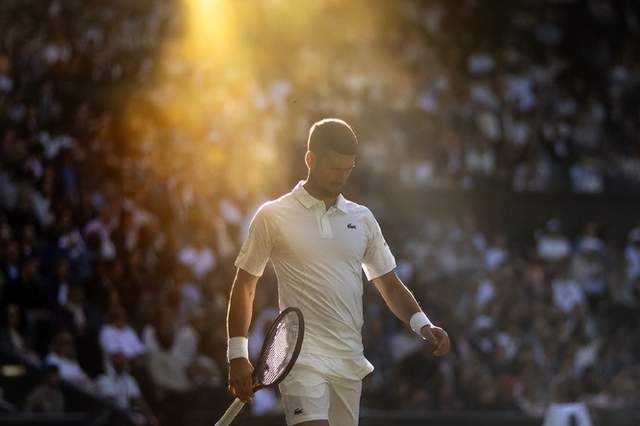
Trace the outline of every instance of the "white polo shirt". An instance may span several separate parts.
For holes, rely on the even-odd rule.
[[[397,266],[395,260],[372,213],[368,208],[345,199],[340,193],[335,205],[326,210],[324,202],[311,196],[303,187],[304,181],[300,181],[290,193],[262,205],[254,216],[246,239],[235,262],[236,266],[255,276],[262,275],[267,262],[271,260],[278,280],[279,306],[281,310],[291,306],[300,308],[305,318],[305,334],[303,347],[298,363],[304,362],[305,357],[312,358],[325,357],[356,361],[360,368],[357,376],[364,376],[374,368],[364,359],[361,331],[363,324],[363,293],[362,270],[370,281],[391,271]]]

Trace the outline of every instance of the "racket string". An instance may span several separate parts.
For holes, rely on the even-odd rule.
[[[295,345],[298,339],[298,319],[296,315],[286,315],[283,319],[276,327],[275,331],[272,335],[264,354],[264,361],[260,364],[261,370],[258,375],[260,383],[266,386],[276,382],[287,367],[294,353]]]

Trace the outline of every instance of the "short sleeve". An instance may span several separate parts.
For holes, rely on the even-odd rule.
[[[383,275],[393,270],[396,266],[396,261],[390,249],[383,236],[380,226],[371,212],[368,212],[367,221],[369,235],[366,249],[362,263],[362,267],[368,280],[370,281]]]
[[[269,216],[263,205],[256,213],[251,222],[248,235],[241,247],[240,252],[235,261],[235,266],[255,276],[261,276],[271,255],[272,247],[272,234],[271,230],[272,224],[269,223]]]

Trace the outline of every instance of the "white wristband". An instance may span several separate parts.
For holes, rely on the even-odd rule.
[[[228,348],[227,355],[228,361],[238,358],[249,358],[248,351],[248,337],[231,337],[228,341]]]
[[[431,326],[432,324],[431,322],[424,312],[420,311],[412,315],[410,322],[411,329],[422,338],[425,339],[421,332],[422,328],[427,325]]]

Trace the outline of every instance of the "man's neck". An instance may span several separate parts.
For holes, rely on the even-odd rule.
[[[306,182],[303,186],[306,191],[313,197],[317,199],[322,200],[325,204],[325,208],[329,209],[328,208],[336,204],[337,197],[333,196],[328,197],[320,190],[316,187],[313,181],[309,178],[307,178]]]

